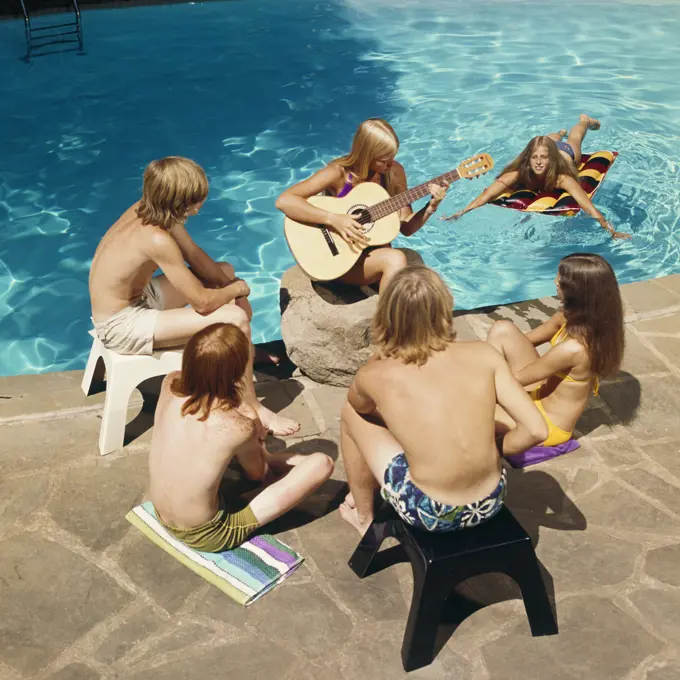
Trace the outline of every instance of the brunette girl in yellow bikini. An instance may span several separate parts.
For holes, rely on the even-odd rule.
[[[548,425],[549,435],[542,446],[557,446],[571,439],[574,428],[585,408],[591,393],[598,394],[599,379],[617,373],[623,357],[624,345],[623,311],[617,280],[613,270],[607,261],[598,255],[583,253],[566,256],[560,262],[556,279],[557,292],[563,309],[541,325],[525,334],[509,320],[495,321],[486,340],[503,354],[519,382],[530,390],[535,403]],[[552,347],[541,357],[536,348],[549,340]],[[498,415],[500,429],[511,424],[506,413]]]

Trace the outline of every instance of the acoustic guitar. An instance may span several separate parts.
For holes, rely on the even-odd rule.
[[[385,245],[393,241],[400,232],[401,222],[397,210],[429,194],[428,186],[445,181],[452,182],[462,178],[474,178],[484,175],[494,167],[494,162],[488,154],[482,153],[464,161],[455,169],[392,197],[378,184],[371,182],[360,183],[342,198],[338,198],[319,195],[307,199],[311,204],[324,210],[338,214],[350,214],[363,225],[370,242],[369,247]],[[321,281],[334,280],[346,274],[358,260],[364,250],[358,246],[351,246],[329,227],[301,222],[285,217],[284,228],[287,243],[298,264],[311,279]]]

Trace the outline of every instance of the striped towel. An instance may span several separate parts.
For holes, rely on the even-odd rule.
[[[151,502],[147,502],[133,508],[126,516],[127,520],[137,528],[148,538],[180,562],[217,587],[238,603],[247,606],[262,596],[290,575],[303,562],[304,558],[282,542],[270,535],[260,535],[252,537],[237,548],[219,553],[200,552],[189,547],[171,535],[159,522]]]

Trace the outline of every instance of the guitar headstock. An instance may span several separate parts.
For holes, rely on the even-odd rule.
[[[457,168],[457,172],[461,178],[470,179],[484,175],[494,167],[494,162],[490,155],[486,153],[482,153],[465,160]]]

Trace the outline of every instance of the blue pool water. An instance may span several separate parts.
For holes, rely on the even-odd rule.
[[[279,338],[278,281],[291,263],[274,200],[284,187],[305,177],[348,148],[355,126],[366,117],[385,116],[403,140],[399,156],[413,185],[452,168],[458,161],[482,150],[491,153],[500,169],[535,135],[570,126],[583,110],[602,119],[602,129],[588,135],[584,150],[613,149],[621,153],[596,197],[596,203],[620,230],[634,233],[633,242],[612,242],[592,219],[540,217],[487,206],[452,224],[434,220],[408,241],[453,287],[458,308],[470,308],[551,294],[557,259],[576,250],[596,251],[611,260],[622,283],[680,271],[678,165],[680,154],[680,45],[680,13],[675,3],[471,0],[325,0],[239,0],[84,12],[86,55],[58,54],[23,63],[23,23],[0,21],[0,62],[3,71],[0,110],[0,375],[78,368],[85,363],[90,325],[87,279],[91,257],[102,234],[140,194],[142,170],[149,160],[171,154],[190,156],[206,168],[212,187],[204,210],[187,224],[198,243],[216,258],[228,259],[251,285],[256,341]],[[450,213],[464,206],[489,179],[454,184],[440,212]]]

